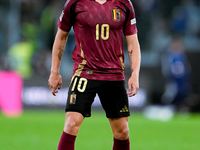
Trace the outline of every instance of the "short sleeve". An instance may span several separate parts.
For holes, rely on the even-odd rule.
[[[127,17],[128,17],[125,25],[124,26],[124,33],[125,37],[127,35],[132,35],[136,33],[137,33],[136,21],[134,9],[131,1],[129,0],[129,1],[127,5],[127,9],[128,9],[127,13]]]
[[[73,3],[72,1],[74,0],[67,0],[62,11],[58,21],[57,23],[58,27],[64,31],[68,31],[66,32],[70,31],[70,30],[72,26],[71,20],[70,18],[70,14],[71,4]]]

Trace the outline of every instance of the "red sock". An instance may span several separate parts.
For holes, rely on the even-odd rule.
[[[62,135],[60,139],[59,146],[58,144],[58,149],[56,150],[74,150],[74,148],[76,136],[68,134],[63,131]]]
[[[114,141],[113,150],[130,150],[130,143],[129,138],[126,140],[118,140],[114,138]]]

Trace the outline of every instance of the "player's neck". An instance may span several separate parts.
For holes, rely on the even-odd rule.
[[[97,2],[101,4],[105,3],[107,0],[94,0]]]

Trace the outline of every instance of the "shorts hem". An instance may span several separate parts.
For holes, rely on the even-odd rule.
[[[71,110],[65,109],[65,113],[70,112],[76,112],[81,114],[84,118],[87,117],[91,117],[91,114],[86,114],[80,111],[75,110]]]
[[[126,114],[115,115],[117,114],[113,115],[106,115],[107,118],[116,118],[129,117],[130,115],[130,113]]]

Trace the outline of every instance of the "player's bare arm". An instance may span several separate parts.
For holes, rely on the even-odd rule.
[[[126,39],[127,44],[128,48],[128,53],[129,59],[131,70],[131,77],[129,78],[128,85],[128,89],[129,91],[127,93],[129,97],[133,96],[138,93],[137,92],[139,88],[139,78],[140,64],[141,60],[140,47],[138,40],[137,34],[133,34],[135,35],[130,35],[125,37]]]
[[[70,32],[66,32],[58,28],[54,43],[52,51],[52,58],[51,71],[50,76],[48,82],[50,88],[53,95],[56,96],[56,93],[58,93],[58,89],[60,89],[62,85],[62,78],[59,72],[60,65],[61,61],[64,51],[67,40],[68,34]]]

